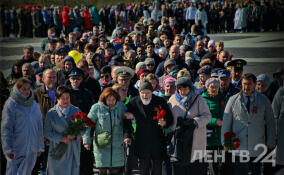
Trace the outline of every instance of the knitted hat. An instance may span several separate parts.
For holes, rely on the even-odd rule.
[[[147,89],[153,91],[153,89],[152,85],[149,81],[145,80],[140,84],[139,91],[141,91]]]
[[[218,79],[216,78],[210,78],[206,81],[205,86],[207,89],[210,85],[210,84],[214,83],[212,84],[216,84],[220,85],[220,83]]]
[[[193,84],[190,78],[186,77],[182,77],[178,78],[176,82],[176,86],[190,86],[188,87],[192,88]]]
[[[269,79],[268,75],[264,74],[261,74],[257,76],[257,83],[258,81],[262,81],[268,86],[270,86],[270,77]]]

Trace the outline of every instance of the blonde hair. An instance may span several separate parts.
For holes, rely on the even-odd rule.
[[[44,54],[40,56],[38,62],[44,62],[49,64],[50,66],[51,62],[50,59],[51,55],[49,54]]]
[[[220,40],[220,41],[216,43],[216,46],[224,47],[224,42]]]

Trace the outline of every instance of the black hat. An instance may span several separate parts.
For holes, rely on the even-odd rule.
[[[243,65],[244,67],[247,63],[248,62],[242,59],[234,59],[236,60],[229,61],[225,63],[226,68],[228,69],[239,70],[243,70]]]
[[[60,49],[59,47],[55,53],[55,55],[59,55],[66,54],[67,55],[69,51],[70,50],[65,47],[61,47]]]
[[[193,84],[190,78],[186,77],[182,77],[178,78],[175,85],[178,86],[190,86],[188,87],[192,88]]]
[[[74,68],[74,70],[73,68],[69,75],[69,77],[76,76],[83,76],[83,72],[79,69],[78,68]]]
[[[140,84],[139,91],[141,91],[147,89],[153,91],[153,89],[152,85],[149,81],[145,80]]]

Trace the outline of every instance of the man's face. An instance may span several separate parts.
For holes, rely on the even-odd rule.
[[[76,39],[76,36],[74,35],[69,35],[69,43],[73,43],[71,44],[75,43]]]
[[[142,54],[143,56],[143,49],[139,47],[138,49],[137,47],[137,55],[141,56]]]
[[[81,65],[76,68],[78,68],[84,73],[84,77],[87,77],[89,74],[89,68]]]
[[[224,52],[223,52],[219,54],[219,59],[218,60],[222,63],[224,63],[229,60],[228,54]]]
[[[254,81],[250,79],[246,80],[248,79],[243,79],[242,82],[242,90],[246,95],[250,95],[254,92],[256,85],[256,83],[252,82]]]
[[[99,28],[96,26],[94,26],[93,29],[93,34],[97,36],[99,33]]]
[[[204,46],[207,47],[208,45],[209,39],[208,38],[204,38],[203,41]]]
[[[148,105],[151,101],[152,97],[152,91],[148,89],[143,89],[145,90],[142,90],[138,93],[140,93],[140,97],[142,102],[144,105]]]
[[[48,43],[48,47],[51,52],[55,51],[56,47],[56,43]]]
[[[117,79],[118,84],[128,87],[130,83],[130,78],[126,77],[118,76]]]
[[[180,45],[181,41],[181,37],[177,36],[176,38],[175,36],[175,39],[173,43],[175,45]]]
[[[262,81],[258,81],[256,84],[256,89],[261,93],[263,93],[267,91],[269,86],[264,82]]]
[[[124,44],[123,49],[124,54],[126,54],[130,49],[131,48],[127,45],[125,45]]]
[[[199,74],[200,82],[204,85],[206,81],[210,78],[210,75],[203,74]]]
[[[105,50],[105,55],[108,57],[112,57],[114,54],[114,50],[110,48],[109,48]]]
[[[228,90],[229,86],[231,82],[231,78],[227,78],[223,77],[224,78],[219,78],[220,84],[220,88],[223,90]]]
[[[70,82],[73,89],[75,89],[79,88],[79,87],[81,83],[83,78],[80,76],[71,76],[69,79]]]
[[[49,71],[44,74],[46,75],[43,75],[43,79],[42,80],[43,82],[47,87],[51,89],[55,87],[57,78],[56,75],[57,74],[53,71]]]
[[[146,49],[147,54],[151,54],[154,50],[152,45],[148,45]]]
[[[196,49],[198,52],[202,52],[204,50],[203,46],[204,48],[204,43],[203,45],[202,41],[197,41],[196,45]]]
[[[23,77],[30,77],[32,74],[32,70],[28,67],[23,67],[22,69],[22,73]]]
[[[32,59],[33,55],[33,51],[30,49],[25,49],[24,52],[24,57],[26,60],[31,59]]]
[[[231,69],[231,72],[232,80],[237,81],[239,81],[241,79],[243,72],[243,70],[237,70]]]
[[[101,80],[104,82],[109,82],[111,79],[111,77],[109,73],[103,73],[105,74],[100,74]]]
[[[179,55],[179,49],[176,47],[171,47],[170,51],[169,55],[170,53],[170,58],[177,59]]]
[[[71,61],[65,61],[64,67],[65,71],[71,71],[73,69],[73,65]]]

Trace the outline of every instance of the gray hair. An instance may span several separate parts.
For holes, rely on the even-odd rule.
[[[137,53],[133,50],[129,50],[126,54],[126,58],[127,57],[131,54],[135,54]]]
[[[45,77],[48,72],[53,72],[51,73],[57,74],[55,73],[57,72],[52,69],[45,69],[43,72],[43,77]]]
[[[168,52],[166,48],[165,47],[161,47],[159,50],[159,54],[163,54],[164,55],[168,54]]]

